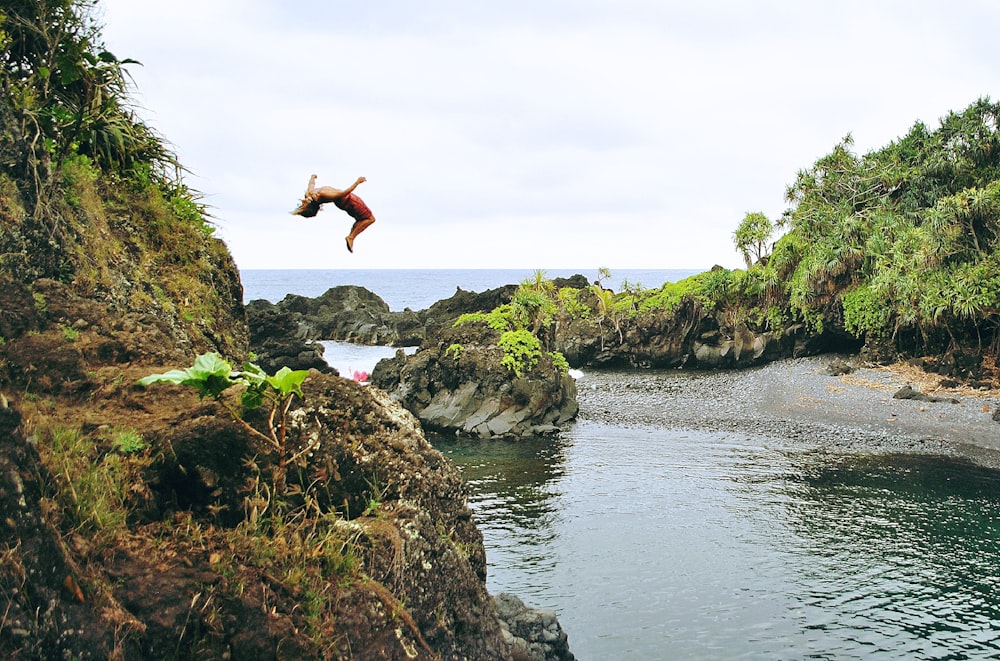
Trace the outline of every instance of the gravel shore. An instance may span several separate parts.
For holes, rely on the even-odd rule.
[[[1000,423],[991,418],[1000,403],[1000,391],[978,391],[940,388],[937,377],[902,365],[887,368],[857,367],[849,375],[829,376],[827,368],[838,356],[825,356],[781,361],[750,370],[701,372],[681,371],[604,371],[588,373],[578,379],[580,418],[621,426],[660,426],[709,431],[744,433],[804,442],[819,451],[842,452],[906,452],[960,457],[991,468],[1000,468]],[[892,396],[906,384],[928,395],[957,399],[958,403],[896,399]]]

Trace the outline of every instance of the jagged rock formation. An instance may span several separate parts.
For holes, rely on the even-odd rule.
[[[496,337],[482,337],[482,330],[463,327],[441,331],[436,344],[426,343],[415,355],[408,356],[400,350],[394,358],[380,361],[371,375],[371,382],[386,391],[417,416],[426,428],[438,431],[464,434],[481,438],[512,438],[555,433],[576,417],[579,407],[576,400],[576,386],[573,378],[553,364],[548,356],[542,356],[537,366],[517,376],[502,364],[503,352],[496,344]]]
[[[362,287],[350,285],[330,288],[324,294],[313,298],[290,294],[276,304],[263,300],[253,300],[246,306],[251,329],[258,325],[258,319],[279,315],[292,320],[285,330],[274,329],[269,333],[261,335],[261,340],[267,339],[277,344],[317,340],[336,340],[368,345],[401,346],[417,346],[437,329],[451,325],[460,315],[471,312],[486,312],[508,301],[516,286],[510,285],[480,293],[470,292],[458,288],[453,296],[438,302],[423,311],[391,311],[385,301],[376,294]]]

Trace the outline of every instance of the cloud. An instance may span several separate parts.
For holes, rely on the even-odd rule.
[[[144,117],[174,145],[219,220],[220,229],[241,268],[328,267],[707,268],[716,263],[736,267],[742,263],[732,244],[731,233],[748,210],[780,216],[785,186],[850,131],[860,152],[879,147],[905,132],[916,119],[930,124],[995,89],[1000,47],[990,34],[1000,11],[986,1],[927,2],[751,3],[717,0],[698,3],[628,0],[470,2],[455,0],[284,3],[177,0],[169,3],[104,2],[105,41],[112,52],[144,62],[134,73]],[[341,245],[350,220],[334,208],[301,223],[288,215],[314,171],[323,184],[345,187],[361,174],[369,179],[358,191],[380,219],[349,256]]]

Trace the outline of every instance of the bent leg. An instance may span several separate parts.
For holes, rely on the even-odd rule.
[[[375,217],[370,217],[364,219],[356,220],[352,226],[350,233],[345,239],[348,251],[353,253],[353,243],[357,236],[375,222]]]

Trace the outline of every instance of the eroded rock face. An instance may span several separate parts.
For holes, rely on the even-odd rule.
[[[576,385],[572,377],[558,369],[545,355],[537,366],[516,376],[502,363],[503,351],[492,341],[481,342],[463,329],[453,329],[442,334],[439,344],[424,347],[410,357],[399,351],[394,358],[380,361],[371,375],[372,383],[388,392],[407,409],[414,413],[426,428],[438,431],[464,434],[481,438],[514,438],[554,433],[574,419],[579,409],[576,399]]]
[[[19,433],[20,417],[14,409],[0,408],[0,495],[5,514],[0,526],[3,554],[0,587],[10,600],[0,627],[0,656],[7,658],[110,658],[117,649],[129,658],[270,659],[350,658],[495,660],[511,658],[511,643],[485,586],[486,555],[467,503],[468,490],[456,468],[425,440],[418,421],[382,391],[313,370],[303,386],[305,397],[289,411],[289,449],[315,446],[308,456],[288,467],[286,502],[301,532],[291,537],[278,535],[273,522],[256,531],[251,555],[233,533],[252,518],[273,514],[278,500],[264,485],[275,485],[276,456],[210,402],[199,402],[193,392],[169,385],[159,393],[125,385],[118,397],[157,425],[142,429],[153,453],[148,468],[124,489],[129,493],[150,493],[129,530],[95,545],[84,536],[59,530],[43,495],[53,485],[32,447]],[[308,536],[331,528],[344,546],[345,568],[334,570],[309,556],[315,547]],[[333,571],[335,576],[303,593],[291,576]],[[294,553],[307,554],[292,570],[271,568],[270,554]]]
[[[819,335],[809,333],[802,324],[792,324],[777,330],[755,330],[742,323],[733,325],[716,313],[706,309],[694,299],[686,298],[671,312],[650,313],[623,320],[617,325],[594,311],[588,319],[561,319],[554,332],[553,346],[567,357],[572,366],[707,369],[752,367],[783,358],[800,357],[836,350],[856,349],[848,339],[828,333]]]

